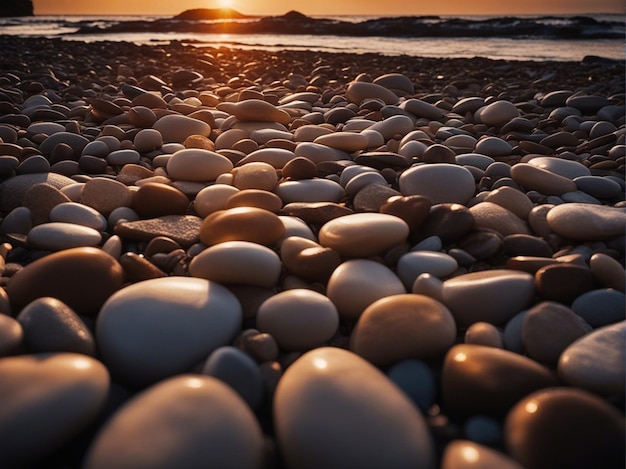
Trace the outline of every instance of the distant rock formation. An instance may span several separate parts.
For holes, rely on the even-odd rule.
[[[252,16],[245,15],[233,9],[225,8],[221,9],[189,9],[177,15],[172,19],[177,20],[187,20],[191,21],[206,20],[235,19],[241,19],[256,18]]]
[[[29,16],[33,16],[34,12],[33,3],[31,0],[3,0],[0,4],[0,17],[14,17]]]

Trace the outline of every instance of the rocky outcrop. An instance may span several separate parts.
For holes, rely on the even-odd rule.
[[[232,9],[225,8],[221,9],[207,9],[202,8],[198,9],[193,9],[187,10],[174,17],[175,20],[187,20],[191,21],[206,20],[236,19],[240,19],[255,18],[244,14]]]
[[[34,12],[33,3],[31,0],[3,0],[0,4],[0,17],[12,17],[29,16],[33,16]]]

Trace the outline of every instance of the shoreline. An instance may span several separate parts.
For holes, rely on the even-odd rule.
[[[0,338],[0,415],[0,432],[16,443],[0,445],[0,459],[15,467],[86,468],[147,466],[146,459],[179,462],[190,469],[210,466],[268,468],[381,466],[393,460],[403,467],[463,467],[489,457],[502,467],[582,466],[624,467],[624,403],[623,363],[626,200],[625,63],[594,57],[578,62],[440,58],[200,47],[179,42],[155,46],[108,41],[90,43],[0,35]],[[34,433],[30,425],[44,426],[53,419],[56,428]],[[52,398],[46,391],[59,383],[63,385]],[[153,445],[154,434],[169,444]]]

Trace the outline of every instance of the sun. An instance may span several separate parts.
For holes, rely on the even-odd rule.
[[[218,2],[221,8],[232,8],[234,5],[234,1],[232,0],[218,0]]]

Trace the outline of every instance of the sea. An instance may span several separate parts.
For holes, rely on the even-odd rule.
[[[625,15],[603,14],[586,14],[581,17],[593,19],[579,37],[557,37],[543,32],[556,28],[566,28],[573,22],[580,21],[581,15],[549,16],[523,16],[512,18],[519,22],[531,22],[535,27],[529,34],[512,36],[508,33],[512,17],[466,16],[450,16],[424,17],[423,21],[443,25],[454,24],[460,31],[455,37],[396,37],[372,35],[364,36],[344,36],[309,34],[209,34],[190,31],[161,31],[149,25],[172,18],[160,16],[41,16],[14,18],[0,18],[0,34],[32,37],[61,38],[68,41],[124,41],[139,44],[159,45],[175,41],[185,42],[199,47],[205,46],[216,47],[223,46],[244,49],[282,50],[286,49],[331,52],[372,53],[395,56],[400,55],[445,58],[460,58],[483,57],[493,59],[527,61],[579,61],[588,56],[595,56],[622,61],[626,59],[625,24]],[[110,26],[124,26],[125,22],[145,23],[145,30],[132,32],[106,32]],[[326,19],[356,23],[378,19],[370,16],[355,15],[351,16],[325,16]],[[493,28],[493,35],[476,35],[476,25]],[[608,39],[605,34],[595,34],[599,30],[610,32]]]

